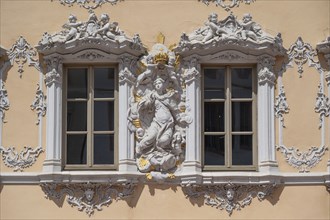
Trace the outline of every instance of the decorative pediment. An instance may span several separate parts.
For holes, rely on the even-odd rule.
[[[183,33],[178,46],[174,51],[187,55],[199,53],[201,55],[210,54],[214,51],[215,52],[232,49],[246,52],[248,54],[258,55],[266,53],[273,56],[285,54],[285,49],[283,48],[281,35],[280,33],[274,37],[262,30],[261,26],[252,20],[252,16],[250,14],[246,14],[243,16],[243,20],[239,20],[232,13],[226,18],[224,20],[218,21],[218,16],[215,12],[209,15],[208,20],[203,27],[196,30],[192,33],[188,34]]]
[[[71,14],[68,19],[68,22],[64,24],[62,30],[52,35],[46,32],[44,34],[37,47],[38,51],[46,55],[54,52],[58,52],[63,54],[74,53],[86,49],[98,49],[108,53],[119,54],[126,52],[138,56],[145,53],[146,49],[142,44],[139,35],[135,34],[132,38],[128,37],[119,27],[117,22],[111,22],[108,14],[101,14],[99,18],[97,16],[94,12],[90,11],[89,17],[87,21],[78,21],[77,17]],[[89,54],[82,58],[92,59],[98,56],[95,54]]]

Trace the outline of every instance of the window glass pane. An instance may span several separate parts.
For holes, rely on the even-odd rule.
[[[94,130],[97,131],[113,131],[114,129],[114,102],[112,101],[94,101]]]
[[[86,164],[86,155],[87,149],[86,151],[87,145],[87,138],[85,134],[77,135],[67,135],[67,164]]]
[[[94,136],[94,164],[113,164],[114,162],[114,137],[113,135],[97,134],[95,135]]]
[[[232,130],[235,131],[252,131],[252,102],[232,102]]]
[[[224,110],[224,102],[208,102],[204,103],[204,124],[205,126],[204,131],[208,132],[212,131],[216,132],[215,131],[223,132],[224,130],[225,113]]]
[[[97,98],[109,98],[114,97],[114,72],[114,68],[95,68],[94,71],[94,97]]]
[[[87,68],[72,68],[68,69],[68,78],[67,98],[87,98]]]
[[[224,149],[225,143],[225,136],[223,135],[213,136],[205,135],[204,140],[205,138],[204,153],[204,164],[207,165],[224,165],[225,161],[225,156],[224,158],[225,152],[225,147]]]
[[[87,102],[68,102],[67,105],[67,130],[70,131],[86,131],[87,129]]]
[[[253,165],[253,158],[252,135],[233,135],[232,140],[232,161],[233,165]]]
[[[252,98],[252,69],[250,68],[233,68],[231,71],[232,89],[231,94],[232,92],[232,98]]]
[[[219,69],[205,69],[204,72],[204,99],[225,99],[225,71],[224,67]]]

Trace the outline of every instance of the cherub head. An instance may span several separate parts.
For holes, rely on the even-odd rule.
[[[75,23],[77,20],[76,16],[71,14],[70,14],[68,18],[69,22],[71,23]]]
[[[247,13],[243,15],[243,22],[246,23],[250,22],[252,20],[252,16],[248,13]]]
[[[108,23],[109,21],[110,20],[108,15],[104,13],[102,15],[101,13],[100,20],[104,23]]]
[[[218,15],[215,13],[211,13],[208,17],[209,22],[216,23],[218,22]]]

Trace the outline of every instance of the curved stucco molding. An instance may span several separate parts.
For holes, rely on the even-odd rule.
[[[222,8],[226,10],[226,11],[230,11],[231,9],[235,7],[239,7],[240,3],[244,3],[248,5],[256,1],[254,0],[230,0],[228,4],[227,2],[229,1],[223,0],[199,0],[197,1],[202,1],[204,4],[209,5],[211,3],[215,3],[216,5],[217,6]]]
[[[92,183],[88,182],[86,183],[41,183],[40,185],[45,194],[45,197],[56,202],[64,198],[62,197],[67,197],[67,203],[73,207],[75,206],[80,211],[85,211],[86,214],[90,216],[96,211],[102,211],[103,206],[108,206],[115,200],[124,199],[131,196],[134,192],[136,184],[132,182],[120,183],[112,184],[111,182],[107,183]]]
[[[187,198],[204,198],[204,204],[214,207],[218,209],[227,211],[230,217],[234,210],[239,211],[243,208],[250,205],[255,197],[260,201],[271,195],[276,188],[276,184],[263,184],[257,185],[251,184],[247,185],[239,184],[235,184],[228,182],[230,183],[222,184],[201,185],[187,184],[182,184],[182,189],[185,194]]]
[[[23,169],[27,168],[33,165],[36,161],[38,156],[44,151],[41,147],[37,147],[34,149],[31,147],[27,147],[25,146],[23,150],[21,152],[17,152],[14,147],[8,147],[7,149],[1,146],[0,147],[0,154],[2,155],[2,159],[4,163],[7,167],[15,169],[14,170],[14,172],[19,171],[23,171]]]
[[[309,170],[315,166],[321,161],[322,157],[328,149],[329,148],[324,146],[318,147],[312,147],[305,152],[300,152],[298,148],[291,147],[287,148],[286,146],[282,145],[276,147],[276,149],[281,151],[281,152],[284,156],[287,163],[295,168],[299,169],[299,172],[304,173],[309,172]]]
[[[70,7],[76,4],[77,5],[86,9],[95,9],[101,6],[106,3],[108,3],[112,5],[114,5],[123,0],[50,0],[53,1],[57,1],[61,3],[61,4],[66,6],[66,5]]]

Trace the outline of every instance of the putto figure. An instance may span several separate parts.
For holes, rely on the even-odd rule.
[[[173,173],[182,162],[184,158],[185,134],[185,126],[191,122],[191,118],[183,111],[178,107],[184,105],[184,92],[179,75],[176,74],[174,65],[175,59],[174,53],[170,51],[162,44],[156,44],[153,48],[149,55],[143,58],[145,69],[137,78],[135,86],[133,91],[135,98],[132,102],[128,117],[131,129],[135,132],[137,141],[136,146],[136,156],[138,169],[144,173],[148,173],[149,177],[159,178],[161,172],[167,178],[166,174]]]

